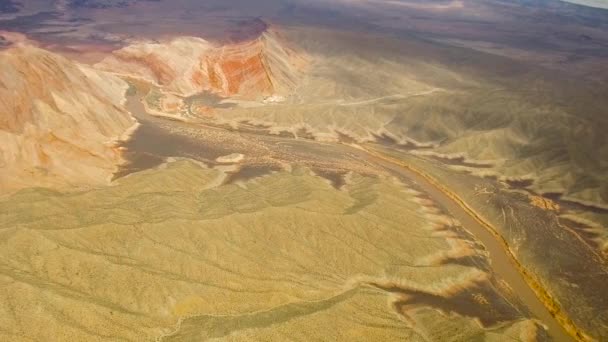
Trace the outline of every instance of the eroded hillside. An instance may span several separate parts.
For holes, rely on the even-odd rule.
[[[129,86],[118,77],[72,62],[65,58],[34,46],[26,42],[20,42],[0,51],[0,146],[0,166],[2,174],[0,181],[0,191],[4,192],[31,186],[49,186],[107,184],[122,160],[120,153],[115,147],[115,142],[136,127],[136,122],[124,108],[124,93]]]
[[[213,338],[229,340],[279,340],[295,336],[302,339],[321,339],[442,341],[449,337],[465,340],[479,336],[496,341],[506,336],[522,340],[545,340],[545,333],[535,321],[529,319],[514,293],[494,277],[481,245],[422,193],[394,179],[349,175],[346,185],[340,191],[306,169],[296,168],[237,184],[219,185],[227,174],[181,160],[122,179],[113,186],[91,191],[63,193],[37,189],[26,190],[0,201],[2,231],[0,261],[3,306],[0,310],[0,337],[39,340],[51,336],[66,340],[197,340]]]

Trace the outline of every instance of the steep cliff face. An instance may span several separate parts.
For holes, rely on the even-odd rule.
[[[237,44],[218,46],[199,38],[187,37],[176,38],[167,42],[156,43],[146,42],[134,44],[116,51],[97,65],[98,68],[126,75],[142,78],[161,86],[164,90],[182,95],[191,95],[205,90],[223,96],[236,96],[246,98],[254,98],[289,93],[294,87],[299,72],[306,62],[304,57],[285,47],[275,32],[268,30],[255,40]]]
[[[137,123],[122,106],[127,84],[115,76],[74,63],[60,56],[25,43],[18,43],[0,52],[0,173],[0,193],[28,186],[98,184],[106,182],[112,175],[122,158],[113,143]]]

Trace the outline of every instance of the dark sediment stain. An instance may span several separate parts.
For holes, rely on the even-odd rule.
[[[450,157],[434,156],[430,156],[430,158],[439,161],[444,164],[454,166],[461,166],[473,168],[491,168],[494,166],[490,164],[467,162],[464,157]]]
[[[201,93],[190,96],[184,99],[184,103],[191,109],[193,105],[203,105],[208,107],[217,108],[232,108],[236,106],[235,104],[231,103],[223,103],[224,98],[216,94],[209,92],[201,92]]]
[[[513,179],[508,179],[505,181],[511,188],[524,189],[522,188],[527,188],[533,185],[534,184],[534,180],[530,179],[521,179],[517,180]]]
[[[374,138],[376,143],[387,146],[392,146],[399,145],[399,143],[396,139],[389,135],[385,133],[381,133],[383,134],[371,134]]]
[[[254,123],[248,120],[247,120],[237,122],[237,128],[231,127],[233,126],[223,125],[228,129],[235,132],[241,132],[254,134],[271,135],[270,130],[273,129],[271,125],[262,124],[258,123]],[[293,137],[293,134],[290,133],[290,137]],[[214,125],[218,125],[215,122]]]
[[[317,175],[330,181],[331,184],[334,188],[339,189],[345,184],[345,175],[349,172],[340,170],[320,169],[313,169],[313,172]]]
[[[314,140],[315,138],[314,134],[307,129],[303,127],[301,127],[295,132],[295,136],[298,138],[305,139]]]
[[[129,174],[134,173],[159,166],[167,160],[162,157],[147,153],[127,152],[123,155],[127,161],[124,165],[120,166],[119,170],[113,175],[113,180],[121,178]]]
[[[385,133],[380,134],[371,134],[374,138],[376,144],[402,151],[421,150],[426,149],[430,149],[430,146],[418,145],[414,143],[409,141],[403,142],[398,141],[396,138]]]
[[[338,136],[338,141],[342,143],[349,144],[357,143],[357,140],[349,135],[345,133],[339,131],[335,131],[335,132]]]
[[[238,171],[233,172],[229,172],[224,184],[229,184],[241,181],[247,181],[256,178],[265,176],[277,171],[281,171],[279,167],[270,165],[249,165],[241,167]]]
[[[287,138],[296,138],[295,134],[291,132],[287,131],[281,131],[277,133],[269,133],[269,134],[280,137]]]
[[[512,306],[507,300],[499,295],[495,290],[494,284],[488,282],[474,283],[470,287],[459,290],[451,294],[442,295],[430,293],[420,290],[411,289],[392,284],[371,284],[385,291],[401,295],[403,298],[393,303],[394,309],[408,318],[408,311],[414,309],[424,307],[434,308],[447,315],[455,314],[461,316],[474,318],[478,320],[482,326],[486,328],[491,327],[503,322],[507,322],[517,320],[525,317],[525,315]]]
[[[477,268],[489,272],[490,270],[490,266],[488,263],[486,258],[480,255],[473,255],[469,256],[451,256],[444,259],[438,264],[442,265],[446,265],[451,264]]]
[[[239,122],[239,125],[243,127],[243,128],[268,129],[272,128],[272,125],[260,123],[253,123],[252,121],[248,120],[244,120]]]

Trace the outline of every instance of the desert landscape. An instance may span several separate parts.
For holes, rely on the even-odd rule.
[[[403,0],[278,1],[12,0],[0,3],[0,296],[0,341],[200,341],[204,340],[441,341],[600,341],[608,339],[608,169],[608,12],[601,1]]]

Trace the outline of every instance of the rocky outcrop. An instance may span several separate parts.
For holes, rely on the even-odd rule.
[[[32,186],[76,185],[105,183],[112,175],[121,161],[120,153],[115,146],[115,141],[135,127],[137,123],[122,106],[128,85],[116,76],[74,63],[62,57],[24,42],[19,42],[0,52],[0,174],[0,192]]]
[[[141,42],[116,51],[97,65],[98,68],[122,74],[145,79],[158,85],[166,91],[186,96],[205,91],[227,97],[258,98],[289,93],[294,87],[299,72],[305,64],[306,59],[285,46],[274,31],[268,30],[254,40],[236,44],[219,46],[199,38],[189,37],[181,37],[165,42]]]

